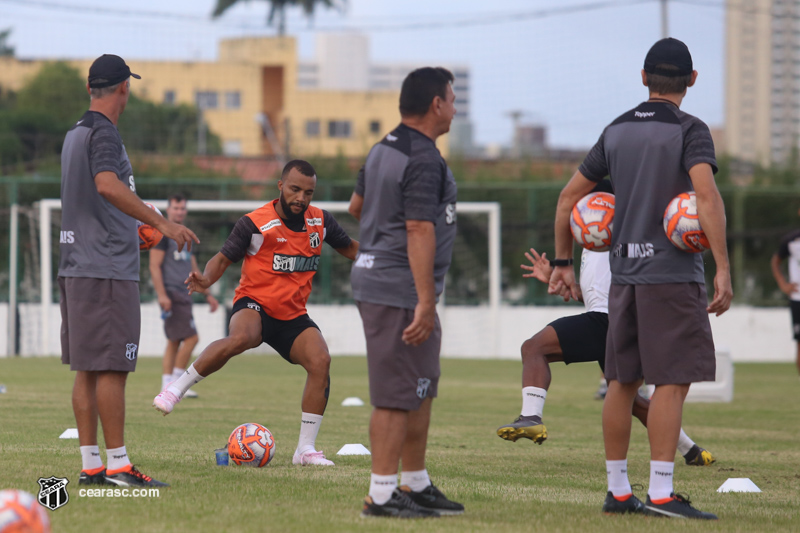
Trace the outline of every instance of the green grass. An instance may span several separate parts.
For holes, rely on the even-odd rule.
[[[368,489],[370,465],[368,456],[334,456],[343,443],[367,444],[370,407],[340,407],[343,397],[358,396],[368,401],[365,358],[341,357],[333,358],[331,400],[317,443],[338,464],[331,468],[292,467],[291,456],[297,441],[304,372],[274,356],[241,356],[195,388],[202,397],[182,402],[170,417],[161,417],[149,406],[160,382],[160,359],[143,359],[128,381],[126,442],[131,459],[145,472],[172,485],[157,498],[79,498],[78,494],[79,453],[77,440],[58,440],[63,429],[75,426],[70,401],[73,374],[56,359],[0,359],[0,380],[9,390],[0,396],[0,488],[19,488],[37,494],[39,477],[69,477],[70,503],[51,514],[54,531],[298,531],[581,531],[698,531],[800,531],[800,420],[798,375],[791,364],[737,364],[735,399],[732,404],[686,404],[683,426],[692,438],[715,454],[719,462],[710,467],[687,467],[679,456],[675,474],[677,491],[689,494],[699,508],[719,514],[719,523],[680,522],[637,516],[608,518],[599,511],[606,491],[599,402],[591,400],[599,376],[596,365],[553,366],[553,381],[544,414],[550,438],[540,447],[526,440],[511,444],[495,436],[495,427],[514,419],[520,410],[520,363],[508,361],[443,360],[440,396],[435,403],[428,450],[428,469],[435,483],[468,510],[463,516],[420,522],[360,519],[360,504]],[[272,463],[264,469],[215,466],[213,449],[222,446],[233,427],[250,420],[267,425],[276,437],[277,451]],[[631,483],[648,484],[648,449],[645,430],[635,421],[629,462]],[[715,491],[728,477],[749,477],[764,491],[759,494],[720,494]]]

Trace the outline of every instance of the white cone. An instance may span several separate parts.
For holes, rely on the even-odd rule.
[[[363,400],[357,397],[349,397],[344,399],[341,405],[344,406],[363,406],[364,404]]]
[[[58,437],[61,439],[77,439],[80,437],[79,436],[77,428],[68,428]]]
[[[359,443],[353,444],[345,444],[337,453],[337,455],[371,455],[370,451],[366,447]]]
[[[718,488],[717,492],[763,492],[748,478],[729,478]]]

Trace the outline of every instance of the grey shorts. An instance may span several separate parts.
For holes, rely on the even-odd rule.
[[[675,283],[647,285],[611,285],[609,296],[609,326],[607,339],[605,373],[606,379],[628,384],[642,378],[649,384],[656,385],[689,383],[715,380],[715,351],[707,310],[707,296],[705,286],[697,283]]]
[[[197,335],[197,331],[195,325],[192,312],[192,301],[184,294],[180,294],[173,291],[166,291],[172,303],[171,312],[170,316],[164,319],[164,329],[167,339],[171,341],[180,341]]]
[[[429,338],[419,346],[407,346],[401,339],[403,330],[413,321],[414,310],[362,302],[356,302],[363,321],[367,347],[367,356],[371,403],[374,407],[412,411],[417,410],[426,398],[433,398],[437,396],[440,371],[441,326],[437,315],[434,329]]]
[[[58,277],[61,300],[60,304],[62,320],[61,330],[62,364],[70,364],[70,369],[76,371],[111,371],[134,372],[137,362],[141,320],[138,282],[117,280],[89,278],[68,278]]]

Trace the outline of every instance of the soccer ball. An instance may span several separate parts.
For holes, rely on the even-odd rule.
[[[665,211],[663,221],[664,232],[671,243],[681,250],[691,253],[698,253],[710,249],[710,245],[706,236],[701,227],[697,211],[696,196],[694,192],[686,192],[678,195],[670,202]]]
[[[32,494],[21,490],[0,490],[0,533],[47,533],[51,532],[49,518],[47,513]]]
[[[584,197],[574,206],[570,215],[570,226],[574,239],[583,247],[588,250],[599,252],[607,251],[611,246],[615,199],[613,194],[602,192],[595,192]]]
[[[246,423],[235,428],[228,439],[228,453],[231,460],[237,465],[243,465],[255,467],[264,467],[272,460],[275,450],[275,441],[270,431],[265,427],[257,423]]]
[[[141,251],[148,250],[159,244],[163,236],[161,232],[155,228],[142,222],[137,220],[137,229],[139,240],[139,247]],[[147,202],[143,202],[146,206],[155,211],[160,215],[163,215],[158,208]]]

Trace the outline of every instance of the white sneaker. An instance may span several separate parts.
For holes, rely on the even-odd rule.
[[[330,466],[334,466],[333,462],[325,458],[323,451],[315,451],[314,449],[301,453],[296,450],[294,454],[292,462],[296,465],[309,466],[307,465]]]
[[[187,390],[183,397],[184,398],[197,398],[199,397],[198,393],[197,393],[191,389],[190,389],[188,390]]]

